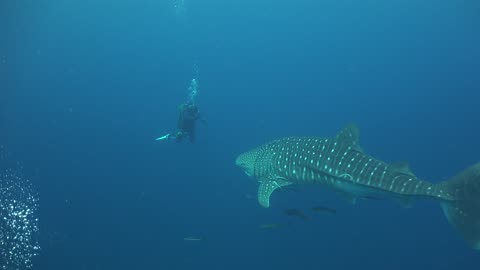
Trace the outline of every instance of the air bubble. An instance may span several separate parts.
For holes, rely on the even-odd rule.
[[[16,170],[7,168],[5,159],[0,159],[0,259],[0,269],[4,270],[9,269],[29,269],[33,267],[33,258],[38,255],[40,248],[37,238],[39,230],[38,225],[38,197],[29,180]],[[0,156],[4,156],[3,155],[0,150]]]

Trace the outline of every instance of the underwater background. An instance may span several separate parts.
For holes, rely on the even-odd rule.
[[[3,157],[31,183],[38,197],[39,255],[33,258],[33,269],[397,269],[477,269],[480,264],[480,253],[470,248],[447,221],[437,202],[422,200],[409,209],[389,200],[362,200],[352,205],[331,191],[318,187],[299,187],[294,190],[274,193],[268,210],[261,207],[256,200],[257,183],[235,166],[235,158],[241,153],[276,138],[300,135],[331,137],[348,123],[356,123],[362,132],[360,142],[365,152],[387,162],[408,161],[416,176],[438,184],[480,160],[480,2],[472,0],[299,0],[295,1],[249,0],[104,0],[0,0],[0,144]],[[192,79],[198,80],[198,105],[209,126],[198,125],[196,143],[154,142],[154,138],[175,131],[179,105],[187,100]],[[302,209],[309,217],[308,221],[284,214],[284,209]],[[310,212],[315,205],[335,209],[337,214]]]

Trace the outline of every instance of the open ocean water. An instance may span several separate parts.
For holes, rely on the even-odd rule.
[[[480,160],[480,2],[475,0],[254,0],[0,0],[0,269],[77,270],[116,269],[230,269],[361,269],[422,270],[479,269],[480,253],[469,246],[445,218],[437,201],[419,200],[409,209],[394,201],[371,198],[351,204],[336,193],[320,186],[301,186],[274,192],[270,208],[262,208],[256,199],[258,184],[234,164],[237,156],[264,143],[287,136],[308,136],[333,137],[345,125],[356,122],[360,129],[360,144],[365,152],[389,163],[407,160],[417,177],[439,184]],[[189,100],[193,78],[198,82],[196,102],[209,125],[197,124],[196,143],[153,140],[159,136],[176,131],[179,105]],[[296,209],[309,218],[284,213],[288,209]],[[313,212],[311,207],[323,207],[329,211]]]

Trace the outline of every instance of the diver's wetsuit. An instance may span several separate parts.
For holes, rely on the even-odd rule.
[[[193,104],[182,104],[179,108],[180,112],[177,125],[178,130],[176,134],[173,136],[177,142],[182,142],[183,138],[188,137],[191,143],[194,143],[195,139],[195,126],[196,122],[200,117],[199,108]]]

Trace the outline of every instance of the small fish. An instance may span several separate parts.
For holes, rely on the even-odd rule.
[[[272,224],[263,224],[258,227],[263,230],[275,229],[281,227],[285,226],[282,224],[274,223],[270,223]]]
[[[188,236],[189,237],[184,237],[183,240],[186,241],[201,241],[205,239],[202,237]]]
[[[305,215],[301,210],[292,208],[293,209],[288,209],[284,210],[284,213],[289,216],[294,216],[300,218],[304,220],[308,220],[308,216]]]
[[[337,210],[332,208],[325,207],[319,206],[315,207],[312,207],[311,210],[315,212],[324,212],[332,214],[336,214],[337,212]]]

